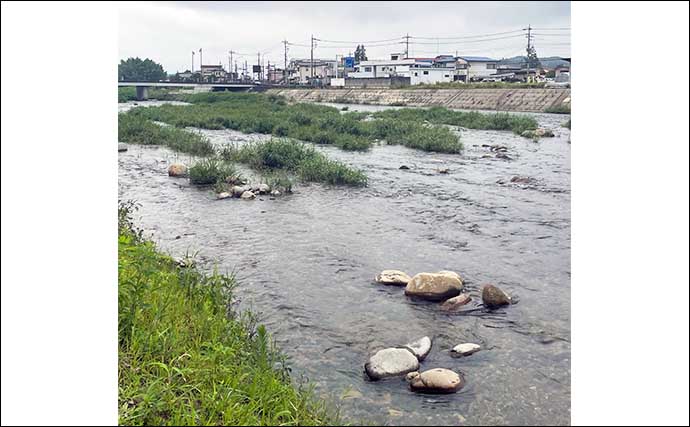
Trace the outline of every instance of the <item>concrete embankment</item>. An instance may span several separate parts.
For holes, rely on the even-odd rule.
[[[570,104],[570,89],[561,88],[555,89],[509,89],[505,88],[491,89],[376,89],[355,88],[351,89],[270,89],[266,92],[284,96],[291,100],[301,102],[326,102],[383,105],[399,105],[419,107],[441,106],[456,109],[467,109],[536,112],[542,112],[551,107]]]

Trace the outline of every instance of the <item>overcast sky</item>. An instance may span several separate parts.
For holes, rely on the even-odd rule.
[[[525,54],[526,37],[518,31],[530,25],[534,28],[534,42],[539,56],[570,56],[570,31],[561,29],[570,28],[570,2],[281,2],[134,2],[121,4],[119,18],[119,59],[133,57],[150,58],[162,64],[167,72],[183,71],[191,67],[192,51],[196,51],[195,70],[199,65],[199,48],[203,48],[203,64],[228,64],[228,51],[236,51],[232,59],[254,65],[257,61],[257,53],[261,52],[265,60],[282,65],[284,61],[283,39],[290,42],[288,58],[309,58],[310,35],[318,38],[314,58],[329,58],[353,52],[358,43],[364,42],[368,59],[386,59],[391,52],[404,52],[403,36],[409,33],[410,38],[410,56],[422,57],[449,54],[488,56],[500,59]]]

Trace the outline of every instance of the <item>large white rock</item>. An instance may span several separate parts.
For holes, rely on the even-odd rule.
[[[443,368],[434,368],[421,373],[417,372],[409,373],[406,378],[409,382],[411,390],[416,392],[431,393],[452,393],[456,392],[465,385],[459,374],[451,370]]]
[[[459,295],[463,287],[462,281],[458,278],[444,272],[443,274],[435,273],[420,273],[416,275],[406,284],[405,295],[436,301],[444,300]]]
[[[410,351],[416,356],[419,361],[421,361],[427,356],[431,349],[432,345],[431,339],[427,336],[402,346]]]
[[[232,197],[230,193],[226,192],[220,192],[222,193],[217,194],[217,199],[224,199]]]
[[[405,286],[410,281],[411,277],[404,272],[397,270],[384,270],[376,276],[376,282],[379,283],[389,285],[398,285]]]
[[[416,356],[410,350],[403,348],[388,348],[379,351],[371,357],[364,367],[367,375],[373,380],[377,380],[385,378],[403,375],[412,371],[416,371],[419,367],[419,362]]]
[[[454,347],[451,351],[454,355],[463,356],[468,356],[477,352],[481,350],[481,346],[477,344],[471,343],[464,343],[458,345]]]
[[[264,183],[263,183],[258,185],[257,190],[259,194],[267,194],[270,190],[270,186]]]

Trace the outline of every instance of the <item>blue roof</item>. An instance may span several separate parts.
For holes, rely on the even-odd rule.
[[[470,62],[477,61],[475,62],[482,61],[488,61],[486,62],[494,61],[498,61],[496,60],[488,57],[476,56],[462,56],[458,57],[466,61]]]

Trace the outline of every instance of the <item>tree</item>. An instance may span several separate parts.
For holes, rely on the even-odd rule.
[[[358,45],[355,51],[354,57],[355,63],[359,63],[362,61],[367,61],[367,58],[365,49],[364,45]]]
[[[129,58],[126,60],[122,60],[118,66],[118,80],[123,81],[138,81],[155,82],[165,79],[167,75],[162,66],[148,58],[144,60],[138,58]]]
[[[531,46],[527,48],[527,60],[528,68],[532,69],[536,69],[541,68],[541,64],[535,49],[534,46]]]

